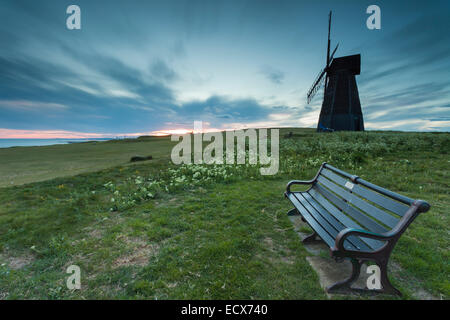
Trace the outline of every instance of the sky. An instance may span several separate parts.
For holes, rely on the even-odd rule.
[[[310,104],[306,104],[306,93],[325,64],[329,10],[333,10],[331,38],[332,47],[339,43],[335,57],[361,53],[361,73],[357,80],[366,130],[450,131],[450,1],[356,1],[212,0],[116,1],[85,0],[3,0],[0,11],[0,138],[32,138],[129,136],[192,129],[194,121],[202,121],[206,130],[220,130],[256,127],[316,127],[323,96],[319,93]],[[69,30],[66,26],[67,6],[77,4],[81,10],[81,30]],[[366,8],[374,3],[381,8],[381,30],[368,30]]]

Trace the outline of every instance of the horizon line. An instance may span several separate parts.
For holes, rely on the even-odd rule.
[[[128,138],[137,138],[143,136],[152,136],[157,137],[198,133],[223,132],[227,131],[247,129],[280,129],[284,128],[301,129],[315,129],[315,127],[296,127],[288,126],[266,127],[252,127],[231,128],[222,128],[224,129],[212,128],[204,129],[200,132],[196,132],[192,129],[176,129],[158,130],[147,132],[123,133],[91,133],[71,131],[61,130],[28,130],[8,129],[0,128],[0,139],[24,139],[28,140],[39,139],[103,139]],[[434,132],[449,133],[450,129],[446,131],[442,130],[403,130],[387,128],[374,128],[372,129],[367,129],[364,131],[386,131],[407,132],[430,133]]]

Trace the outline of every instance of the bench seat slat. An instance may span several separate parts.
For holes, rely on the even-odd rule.
[[[329,191],[324,187],[317,183],[312,187],[319,192],[332,203],[344,212],[370,231],[378,233],[384,233],[388,230],[356,209],[345,202]]]
[[[333,237],[314,219],[295,196],[293,192],[288,195],[288,198],[303,217],[307,222],[314,230],[323,241],[330,247],[334,246],[335,241]]]
[[[316,212],[313,214],[319,214],[326,220],[339,232],[347,227],[339,221],[330,213],[322,207],[314,200],[308,192],[304,192],[300,194],[307,202],[312,208]],[[372,251],[371,248],[358,237],[356,236],[351,236],[347,239],[359,250],[368,251]],[[308,209],[310,212],[312,210]]]
[[[333,205],[316,190],[312,189],[307,192],[312,196],[314,201],[316,201],[318,205],[322,206],[324,208],[338,220],[348,228],[354,228],[359,229],[363,227],[358,224],[343,213]],[[381,247],[385,242],[367,238],[361,238],[361,240],[367,244],[371,248],[375,250]]]
[[[409,207],[399,202],[397,202],[376,192],[369,189],[363,187],[355,183],[351,191],[356,194],[402,217],[405,214]],[[321,174],[342,185],[345,186],[345,184],[348,180],[336,174],[328,169],[324,168],[321,172]]]
[[[318,181],[323,184],[337,194],[350,203],[354,205],[369,215],[373,218],[376,219],[385,225],[393,228],[397,225],[398,219],[376,207],[371,205],[360,198],[356,196],[346,189],[340,187],[324,177],[319,177]]]
[[[332,248],[334,245],[334,241],[337,236],[338,232],[329,222],[320,215],[318,215],[305,199],[303,197],[301,192],[300,192],[293,193],[297,199],[308,213],[317,223],[319,223],[322,228],[325,229],[328,234],[332,237],[333,241]],[[347,241],[346,245],[348,249],[353,250],[357,250],[357,247]]]

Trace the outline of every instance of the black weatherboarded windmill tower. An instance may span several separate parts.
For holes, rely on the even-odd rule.
[[[330,56],[331,11],[330,10],[329,18],[327,56],[325,68],[320,72],[316,80],[307,94],[307,104],[311,101],[324,82],[324,96],[317,129],[319,131],[339,131],[343,130],[352,131],[364,131],[364,125],[359,96],[355,76],[360,74],[360,66],[361,58],[360,54],[341,57],[333,59],[335,53],[339,44],[335,48]]]

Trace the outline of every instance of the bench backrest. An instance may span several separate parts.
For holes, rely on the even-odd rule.
[[[383,233],[393,229],[405,214],[414,200],[370,183],[356,176],[351,175],[328,164],[324,164],[318,174],[315,184],[310,191],[320,200],[328,206],[331,204],[344,213],[351,219],[355,221],[365,229],[377,233]]]

